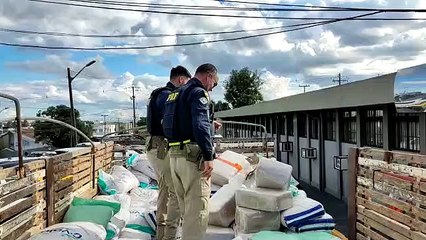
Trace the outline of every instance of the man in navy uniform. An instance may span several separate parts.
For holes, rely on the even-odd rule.
[[[170,159],[168,156],[168,144],[165,138],[161,124],[163,118],[165,102],[169,94],[177,88],[187,83],[191,76],[188,70],[180,65],[171,69],[170,76],[170,80],[165,87],[158,88],[152,92],[147,109],[147,126],[150,136],[147,147],[147,157],[156,172],[158,179],[159,192],[157,206],[157,218],[158,224],[156,234],[157,240],[166,240],[175,239],[177,229],[181,215],[171,176],[170,165]]]
[[[197,68],[195,75],[187,84],[169,94],[166,102],[164,116],[162,125],[164,133],[169,142],[169,146],[170,162],[173,182],[183,218],[182,239],[187,240],[200,240],[204,238],[208,224],[208,203],[210,195],[210,179],[213,168],[214,151],[212,137],[212,122],[210,119],[210,97],[208,93],[218,84],[218,73],[216,67],[211,64],[203,64]]]

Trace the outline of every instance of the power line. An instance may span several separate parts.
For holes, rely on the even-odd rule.
[[[23,30],[4,28],[0,28],[0,31],[27,34],[45,35],[52,36],[67,36],[76,37],[99,38],[130,38],[141,37],[150,38],[161,37],[184,36],[193,36],[214,35],[223,34],[244,33],[258,31],[262,31],[279,29],[286,28],[310,25],[314,23],[298,23],[300,24],[283,25],[281,26],[264,28],[250,29],[245,30],[243,29],[228,31],[205,32],[193,33],[178,33],[174,34],[160,33],[151,33],[140,35],[142,34],[121,34],[117,35],[97,34],[72,33],[61,32],[45,31],[47,32],[41,31]]]
[[[301,30],[337,22],[351,20],[366,16],[374,15],[380,13],[380,11],[370,13],[358,15],[346,18],[336,19],[332,21],[326,21],[314,23],[310,25],[302,27],[265,33],[261,34],[250,35],[239,37],[221,39],[211,40],[199,42],[195,42],[176,44],[155,45],[149,46],[142,46],[120,47],[91,47],[93,48],[85,47],[77,47],[55,46],[46,46],[26,44],[21,44],[0,42],[0,45],[9,46],[28,48],[44,49],[55,50],[77,50],[88,51],[111,50],[140,50],[160,48],[188,46],[199,45],[208,43],[212,43],[232,41],[247,39],[251,38],[271,35]]]
[[[121,8],[104,6],[96,5],[89,5],[72,3],[49,1],[51,0],[27,0],[33,2],[53,4],[79,7],[101,9],[122,11],[137,12],[154,13],[158,14],[179,15],[189,16],[210,17],[216,17],[237,18],[264,19],[287,20],[333,20],[336,18],[324,17],[288,17],[266,16],[256,16],[238,15],[216,14],[203,13],[185,12],[178,12],[174,11],[170,12],[168,11],[146,10],[130,8]],[[405,20],[426,20],[426,18],[365,18],[356,20],[398,20],[400,21]],[[83,2],[85,0],[72,0],[78,2]],[[420,11],[426,12],[426,10],[421,9]]]
[[[119,6],[147,7],[152,8],[179,10],[184,9],[184,10],[219,11],[225,11],[229,10],[234,11],[263,11],[286,12],[302,11],[306,12],[315,11],[338,11],[342,12],[347,11],[362,11],[366,12],[371,11],[396,12],[425,12],[426,10],[424,9],[407,8],[403,9],[387,8],[365,8],[349,7],[321,6],[315,5],[309,6],[297,4],[284,4],[273,7],[275,8],[254,7],[218,6],[188,5],[176,4],[154,3],[144,3],[124,1],[106,0],[64,0],[69,2],[88,3],[97,4]],[[248,2],[240,1],[244,3],[249,3],[253,4],[255,2]],[[259,5],[263,5],[263,3]]]
[[[406,9],[384,8],[369,8],[349,7],[327,6],[314,5],[292,4],[275,3],[259,2],[242,1],[238,0],[226,0],[227,3],[236,3],[252,5],[262,5],[266,6],[283,7],[295,7],[311,9],[324,9],[346,11],[374,11],[395,12],[406,12],[415,11],[419,10],[424,11],[424,9]],[[210,0],[217,2],[221,0]]]
[[[331,8],[321,9],[310,9],[280,8],[270,8],[248,7],[240,7],[230,6],[226,7],[220,6],[207,6],[193,5],[171,4],[149,3],[143,3],[123,1],[115,1],[107,0],[103,1],[95,0],[67,0],[73,2],[80,2],[100,4],[108,5],[124,6],[145,7],[161,9],[170,9],[177,10],[175,9],[184,10],[191,10],[212,11],[216,10],[221,11],[351,11],[344,9],[335,9]]]

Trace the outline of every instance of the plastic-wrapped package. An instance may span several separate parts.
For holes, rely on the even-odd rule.
[[[104,227],[100,225],[88,222],[74,222],[70,223],[64,223],[56,224],[47,228],[43,229],[41,232],[36,235],[31,237],[30,240],[67,240],[71,239],[94,240],[104,240],[106,237],[106,231]]]
[[[212,183],[222,186],[228,183],[230,179],[239,173],[247,174],[251,170],[250,164],[246,159],[248,158],[243,155],[230,151],[226,151],[223,153],[213,161]]]
[[[130,171],[125,168],[121,166],[113,166],[111,170],[111,174],[106,173],[102,170],[99,170],[98,185],[100,189],[102,194],[112,195],[118,193],[126,193],[135,188],[139,187],[139,181]]]
[[[258,210],[276,212],[282,211],[292,207],[293,201],[292,197],[291,192],[282,190],[259,188],[250,189],[246,188],[242,188],[236,191],[236,202],[237,206],[242,207]]]
[[[265,158],[260,159],[260,160],[255,173],[256,185],[258,187],[277,189],[283,189],[287,190],[289,186],[290,179],[292,175],[292,166],[278,161]]]
[[[129,158],[127,159],[126,164],[133,169],[140,172],[149,177],[152,179],[158,180],[157,176],[154,169],[151,165],[146,156],[146,154],[134,154]]]
[[[217,239],[224,240],[232,240],[234,237],[234,232],[232,228],[226,228],[214,226],[209,225],[207,229],[206,236],[202,239],[205,240],[219,240]]]
[[[234,221],[235,217],[235,211],[236,207],[235,200],[235,193],[237,189],[241,188],[242,184],[244,180],[244,174],[239,174],[232,178],[229,184],[227,184],[218,190],[212,197],[209,202],[209,224],[223,227],[227,227]]]
[[[151,234],[128,228],[124,228],[120,236],[119,240],[131,240],[129,239],[136,240],[150,240],[152,239]]]
[[[245,234],[248,233],[255,233],[264,230],[276,230],[276,231],[280,229],[280,212],[270,212],[255,210],[250,209],[237,206],[236,210],[235,219],[237,231],[239,233]]]
[[[286,210],[281,213],[281,221],[283,225],[289,228],[297,226],[302,223],[310,219],[317,218],[323,216],[325,212],[322,204],[315,200],[308,198],[297,197],[293,199],[293,207]]]
[[[219,155],[217,158],[217,159],[221,159],[227,161],[237,164],[239,164],[242,168],[242,172],[247,174],[249,172],[252,170],[251,167],[250,163],[245,155],[241,154],[228,150]]]

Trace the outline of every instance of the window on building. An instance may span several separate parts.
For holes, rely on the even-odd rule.
[[[277,124],[278,116],[274,115],[271,116],[272,126],[272,134],[276,134],[277,132]]]
[[[395,125],[396,127],[395,131],[396,135],[395,140],[395,146],[397,149],[411,151],[420,151],[420,135],[419,116],[415,114],[396,114],[395,119]]]
[[[342,119],[343,125],[343,142],[356,144],[357,140],[357,136],[356,138],[357,133],[356,120],[357,112],[355,111],[346,111],[344,112],[343,113]]]
[[[365,138],[366,136],[365,142],[367,146],[378,147],[380,148],[383,147],[383,110],[368,110],[367,112],[365,121],[366,131]]]
[[[310,118],[309,120],[310,124],[309,128],[310,132],[310,138],[313,139],[318,139],[319,137],[319,120],[316,118]]]
[[[286,133],[286,119],[285,115],[281,115],[279,116],[280,120],[280,124],[279,128],[281,135],[285,135]]]
[[[302,138],[307,138],[307,132],[306,119],[306,115],[302,114],[301,116],[298,116],[298,124],[297,122],[298,130],[298,136]]]
[[[294,136],[294,121],[293,116],[294,115],[290,114],[288,115],[287,116],[287,122],[286,120],[287,124],[288,134],[290,136]]]
[[[324,118],[324,136],[325,140],[334,141],[336,141],[336,112],[334,111],[332,112],[326,112]]]

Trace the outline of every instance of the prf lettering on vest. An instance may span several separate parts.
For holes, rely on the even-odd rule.
[[[170,93],[168,96],[167,101],[175,101],[179,93],[180,92],[176,92],[174,93]]]

